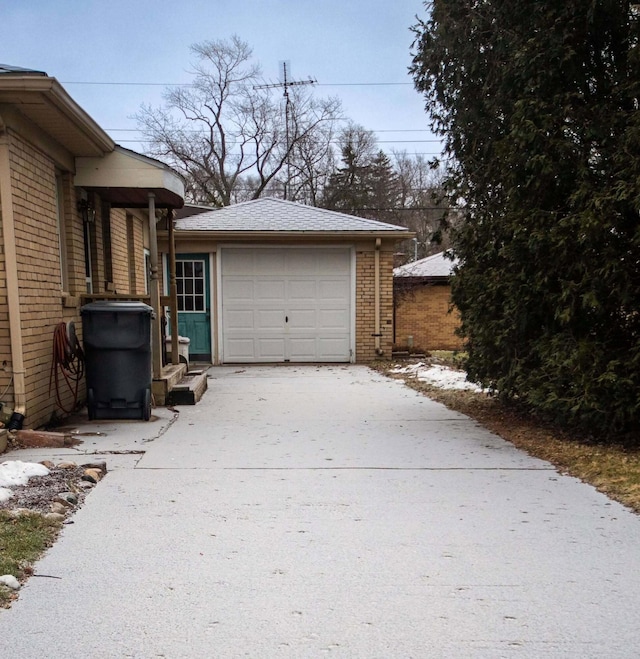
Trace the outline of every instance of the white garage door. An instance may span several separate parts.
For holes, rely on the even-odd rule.
[[[347,248],[222,248],[221,253],[222,358],[224,362],[350,362],[351,332],[351,251]]]

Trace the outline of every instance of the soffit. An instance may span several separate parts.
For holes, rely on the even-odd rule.
[[[45,77],[10,75],[0,75],[0,104],[10,105],[63,146],[75,156],[98,156],[113,149],[114,144],[111,139],[80,106],[75,103],[55,78]]]

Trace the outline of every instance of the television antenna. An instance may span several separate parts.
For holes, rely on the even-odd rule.
[[[282,81],[278,83],[272,83],[259,85],[255,85],[254,89],[282,88],[285,101],[285,122],[286,144],[286,157],[287,179],[284,185],[284,199],[287,199],[288,186],[291,177],[290,160],[291,145],[290,128],[291,102],[289,92],[289,87],[317,84],[317,80],[310,78],[306,80],[289,80],[288,63],[285,61],[281,62],[282,70]]]

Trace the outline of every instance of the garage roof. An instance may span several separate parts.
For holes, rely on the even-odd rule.
[[[263,198],[208,211],[176,220],[176,230],[183,231],[226,233],[326,233],[373,234],[406,237],[412,234],[404,227],[398,226],[328,210],[273,198]]]

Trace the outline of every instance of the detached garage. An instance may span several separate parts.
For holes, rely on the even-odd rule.
[[[187,207],[186,213],[197,213],[175,220],[176,270],[179,333],[192,339],[191,353],[195,359],[221,363],[364,362],[391,355],[393,335],[393,251],[397,242],[411,235],[405,228],[290,202],[266,198],[215,210]],[[165,248],[165,293],[169,293],[168,243]],[[205,325],[210,336],[202,336]]]

